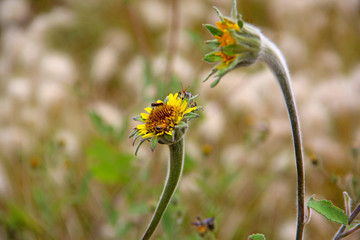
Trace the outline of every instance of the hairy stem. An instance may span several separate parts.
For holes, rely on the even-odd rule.
[[[150,223],[147,228],[141,240],[148,240],[152,235],[160,221],[171,200],[174,193],[176,189],[182,173],[184,160],[184,141],[182,137],[180,140],[173,144],[169,145],[170,156],[167,177],[164,188],[157,206]]]
[[[291,124],[292,131],[294,144],[295,156],[296,160],[297,178],[297,225],[296,240],[301,240],[303,239],[305,208],[304,202],[305,188],[305,178],[302,143],[300,123],[295,100],[294,94],[292,90],[291,80],[289,72],[287,67],[286,62],[280,51],[270,40],[263,36],[261,36],[263,45],[259,60],[264,62],[270,67],[272,71],[275,75],[280,85],[286,104]]]

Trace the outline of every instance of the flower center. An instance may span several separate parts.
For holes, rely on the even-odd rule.
[[[152,132],[158,134],[163,134],[163,133],[171,131],[174,127],[179,114],[177,107],[171,105],[163,104],[162,105],[156,106],[154,107],[145,123],[146,125],[146,129],[150,132]]]

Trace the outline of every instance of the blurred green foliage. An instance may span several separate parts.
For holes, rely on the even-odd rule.
[[[45,80],[53,81],[41,75],[42,55],[29,67],[16,58],[22,51],[11,54],[10,61],[14,66],[1,82],[1,126],[17,127],[28,135],[15,138],[17,132],[0,132],[1,141],[7,135],[14,136],[14,149],[6,145],[0,152],[0,239],[32,240],[37,239],[101,240],[122,239],[139,239],[152,214],[166,176],[167,148],[162,146],[151,153],[149,144],[145,143],[137,158],[133,154],[135,149],[127,137],[136,125],[131,119],[151,103],[173,92],[184,90],[200,94],[197,104],[205,108],[198,120],[191,123],[186,139],[186,151],[183,177],[173,201],[153,239],[192,240],[201,239],[192,223],[198,216],[215,218],[214,238],[224,240],[246,239],[251,233],[262,232],[269,239],[289,239],[289,226],[295,226],[295,181],[290,131],[286,134],[287,115],[284,107],[277,104],[275,88],[247,95],[257,108],[264,106],[262,116],[249,105],[230,106],[240,94],[239,90],[252,85],[253,81],[261,81],[264,73],[252,77],[254,73],[263,70],[262,66],[239,70],[239,78],[230,76],[215,90],[200,82],[212,66],[202,62],[203,53],[210,51],[204,41],[211,38],[202,23],[216,24],[217,18],[211,7],[216,4],[226,15],[231,6],[231,2],[179,1],[179,22],[175,47],[168,47],[172,12],[171,1],[152,0],[145,10],[145,1],[122,1],[112,0],[98,1],[28,0],[31,15],[15,29],[4,24],[0,30],[2,41],[2,55],[8,51],[4,48],[12,38],[2,39],[14,30],[23,31],[21,37],[33,44],[32,32],[44,16],[51,17],[60,9],[68,10],[73,19],[50,26],[43,35],[44,42],[39,42],[45,54],[62,53],[72,60],[77,73],[74,82],[64,86],[66,95],[51,109],[39,100],[37,87]],[[350,1],[344,1],[341,9],[334,1],[316,1],[288,9],[289,5],[301,3],[258,0],[242,0],[237,2],[244,20],[259,26],[277,43],[292,37],[300,42],[292,41],[284,54],[290,56],[288,61],[292,73],[298,74],[296,89],[300,98],[299,105],[300,112],[311,113],[305,109],[308,98],[316,99],[318,84],[336,76],[344,83],[348,84],[347,74],[360,63],[359,9],[345,8]],[[327,131],[317,134],[317,128],[305,130],[306,154],[315,153],[319,163],[314,167],[307,161],[307,192],[325,196],[339,206],[342,202],[341,192],[347,190],[356,203],[360,199],[359,168],[359,147],[352,146],[359,128],[360,110],[344,110],[341,104],[338,111],[325,109]],[[123,33],[114,72],[102,82],[92,75],[94,59],[99,50],[110,45],[107,37],[109,32]],[[30,101],[7,104],[13,98],[5,94],[9,89],[6,84],[19,75],[30,78],[31,93]],[[319,220],[315,220],[306,227],[306,239],[330,239],[338,226]],[[104,115],[91,108],[99,102],[105,103],[119,110],[121,122],[117,126],[108,122]],[[58,139],[56,132],[67,129],[75,138],[77,145],[65,138]],[[330,140],[322,145],[311,145],[311,139],[323,139]],[[309,78],[311,83],[307,90],[302,90],[302,78]],[[204,135],[215,130],[220,129],[213,140]],[[301,120],[307,124],[314,120],[303,114]],[[333,58],[320,56],[329,51],[334,54]],[[34,115],[34,122],[22,120]],[[48,92],[56,97],[59,92]]]

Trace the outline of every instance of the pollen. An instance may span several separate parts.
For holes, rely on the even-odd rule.
[[[157,106],[153,108],[145,122],[145,124],[147,131],[155,134],[156,135],[161,135],[165,133],[166,133],[170,134],[173,129],[180,114],[180,109],[179,107],[166,104],[162,104],[164,105]]]

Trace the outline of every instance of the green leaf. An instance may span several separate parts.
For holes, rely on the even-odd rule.
[[[223,60],[221,56],[215,54],[220,53],[218,52],[211,52],[205,55],[203,60],[209,62],[218,62]]]
[[[204,24],[203,26],[208,29],[210,33],[214,36],[220,36],[220,38],[223,34],[223,32],[221,30],[214,26],[210,24]]]
[[[319,213],[329,220],[338,223],[345,225],[349,224],[348,223],[348,217],[343,211],[343,210],[333,205],[331,201],[325,200],[315,200],[313,194],[307,202],[307,206],[313,209],[317,212]]]
[[[101,139],[95,141],[88,147],[86,151],[86,155],[89,160],[90,171],[95,178],[100,181],[106,183],[110,184],[121,183],[125,184],[130,180],[132,172],[132,168],[131,161],[134,157],[132,155],[120,152],[118,149]]]
[[[265,236],[262,234],[253,234],[249,236],[248,239],[249,240],[266,240]]]

